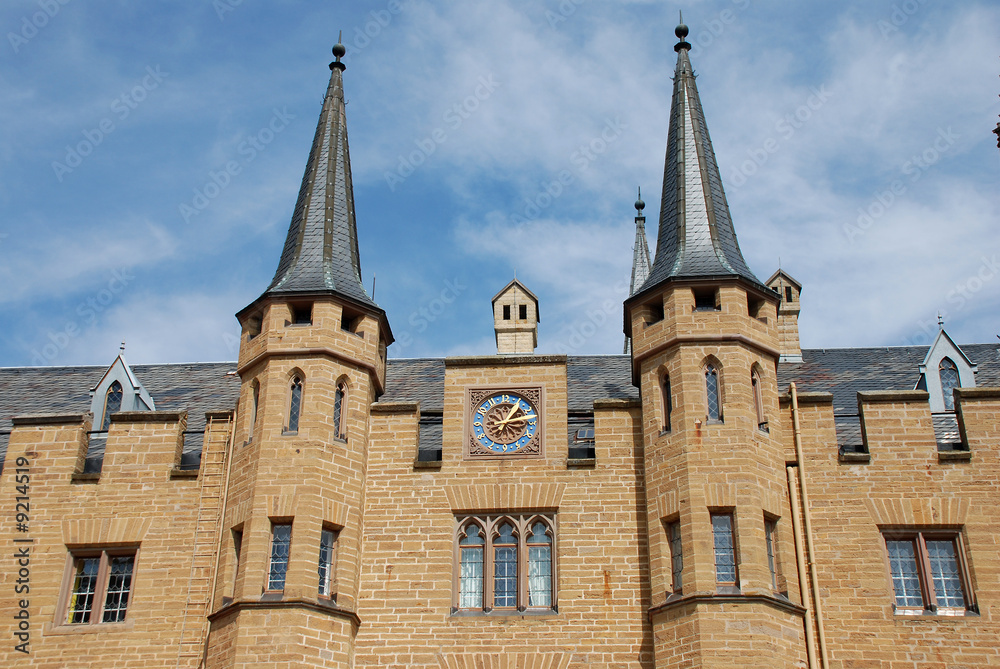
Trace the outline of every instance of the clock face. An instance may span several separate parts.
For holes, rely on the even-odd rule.
[[[535,404],[524,392],[507,390],[477,392],[472,413],[472,439],[478,447],[476,451],[484,454],[537,453],[538,445],[539,414]]]

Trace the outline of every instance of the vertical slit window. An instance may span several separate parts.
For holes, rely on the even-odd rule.
[[[663,374],[661,381],[662,404],[663,416],[663,431],[671,431],[672,400],[669,375]]]
[[[713,531],[716,578],[718,584],[725,585],[737,585],[737,568],[736,551],[734,535],[733,518],[732,514],[712,514],[711,518]]]
[[[233,544],[233,577],[234,597],[235,595],[235,586],[239,573],[243,534],[242,530],[232,530]]]
[[[259,381],[255,380],[252,384],[252,402],[250,424],[250,438],[252,439],[256,427],[259,405],[260,386]]]
[[[762,393],[762,386],[760,376],[755,368],[751,373],[751,382],[754,405],[758,428],[763,431],[767,431],[768,426],[764,411]]]
[[[500,529],[498,534],[493,541],[494,555],[494,607],[499,608],[513,608],[517,606],[517,538],[514,534],[514,527],[506,522]]]
[[[778,590],[777,577],[777,567],[774,544],[775,544],[776,522],[765,518],[764,527],[765,525],[765,535],[768,563],[771,578],[772,588]]]
[[[101,431],[108,431],[110,424],[112,413],[120,412],[123,395],[123,390],[121,385],[118,381],[114,381],[109,388],[106,395],[105,408]]]
[[[707,365],[705,372],[707,399],[707,416],[709,420],[721,420],[721,405],[719,389],[719,377],[717,369],[714,365]]]
[[[329,597],[332,595],[333,572],[335,565],[335,555],[337,534],[334,530],[324,528],[321,533],[318,565],[319,587],[319,595]]]
[[[527,537],[528,557],[528,607],[551,607],[552,584],[551,559],[551,539],[546,532],[546,525],[541,522],[537,522],[533,525],[531,535]]]
[[[295,376],[292,381],[290,391],[289,412],[287,430],[289,432],[298,432],[299,421],[301,410],[303,387],[301,377]]]
[[[939,372],[945,408],[948,411],[954,411],[954,389],[960,386],[959,374],[956,366],[954,362],[948,358],[944,358],[939,365]]]
[[[270,560],[268,578],[268,590],[284,590],[290,552],[291,524],[273,524]]]
[[[484,582],[483,568],[484,548],[484,539],[477,524],[471,522],[467,527],[465,534],[460,540],[461,562],[459,580],[459,607],[464,608],[482,608],[484,594],[483,590]]]
[[[680,526],[680,522],[672,522],[667,525],[667,532],[670,551],[672,582],[672,591],[680,595],[682,591],[682,580],[683,560],[681,536]]]
[[[333,417],[335,434],[336,439],[346,439],[346,431],[344,425],[344,412],[346,397],[346,385],[343,383],[338,383],[335,393],[334,402],[334,413]]]

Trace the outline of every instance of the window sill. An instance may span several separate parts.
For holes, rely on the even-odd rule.
[[[473,618],[477,619],[488,618],[536,617],[545,617],[558,615],[558,606],[550,608],[542,609],[508,610],[510,609],[485,611],[479,610],[457,610],[453,608],[451,614],[451,618]]]
[[[939,462],[967,462],[971,461],[971,451],[965,450],[952,450],[948,451],[938,451],[938,458]]]
[[[134,624],[132,619],[127,618],[124,622],[112,623],[86,623],[72,624],[66,623],[52,624],[43,630],[43,634],[48,635],[68,635],[102,633],[115,633],[126,632],[132,630]]]
[[[197,479],[201,469],[182,469],[175,467],[170,471],[170,479]]]
[[[413,464],[414,469],[434,469],[436,470],[441,468],[442,464],[442,460],[432,460],[428,461],[416,459]]]
[[[723,425],[725,420],[721,418],[717,419],[706,418],[706,422],[705,420],[706,425]]]
[[[74,473],[71,477],[71,483],[95,483],[99,482],[101,474],[99,473]]]
[[[848,452],[841,452],[838,457],[839,462],[849,464],[866,464],[870,463],[871,459],[870,453]]]
[[[287,430],[287,429],[282,431],[281,436],[297,436],[298,434],[298,430]]]
[[[937,620],[948,618],[981,617],[978,611],[963,609],[940,609],[936,610],[924,609],[895,609],[893,612],[894,617],[900,619],[916,619],[933,618]]]
[[[596,465],[596,458],[567,458],[567,468],[594,468]]]
[[[348,441],[346,437],[334,437],[333,440],[334,443],[346,444],[349,442]]]

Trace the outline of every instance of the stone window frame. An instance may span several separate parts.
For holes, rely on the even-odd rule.
[[[719,424],[724,423],[724,417],[723,367],[720,361],[713,356],[709,356],[704,361],[702,367],[705,393],[704,397],[705,401],[706,422],[709,423]],[[714,418],[711,413],[710,400],[709,376],[714,372],[715,376],[715,389],[718,411],[718,415]]]
[[[267,567],[265,575],[265,593],[283,593],[287,581],[288,570],[291,560],[291,551],[293,536],[293,520],[288,518],[271,518],[270,522]],[[288,544],[280,583],[281,587],[274,587],[277,582],[275,578],[274,568],[277,545],[275,541],[276,531],[280,527],[288,527]]]
[[[885,550],[885,567],[893,611],[897,615],[948,615],[952,616],[975,615],[979,614],[968,558],[968,553],[963,530],[959,528],[927,528],[898,527],[894,528],[880,528]],[[938,606],[934,582],[935,578],[927,546],[927,541],[949,541],[954,548],[964,606],[959,607]],[[898,605],[889,542],[898,542],[909,543],[913,546],[922,602],[921,606]]]
[[[336,600],[337,590],[337,581],[336,574],[339,542],[340,528],[328,523],[324,523],[321,529],[319,549],[317,556],[318,596],[322,599]],[[325,539],[329,536],[331,540],[329,544],[329,554],[324,558]]]
[[[346,418],[348,403],[350,395],[350,388],[346,376],[338,379],[335,385],[333,415],[334,439],[343,442],[347,442]]]
[[[669,373],[663,370],[659,376],[659,383],[661,406],[661,414],[662,418],[661,425],[661,433],[669,433],[671,430],[671,415],[673,411],[673,405]]]
[[[285,404],[285,415],[286,421],[283,430],[282,435],[293,436],[298,434],[304,406],[306,378],[303,372],[296,368],[289,373],[287,388],[287,396]],[[292,418],[293,400],[295,399],[296,386],[298,386],[298,405],[294,422]]]
[[[710,514],[710,525],[713,536],[713,561],[717,590],[723,594],[738,594],[740,579],[740,554],[737,536],[736,516],[733,509],[711,509]],[[715,518],[729,518],[729,534],[731,538],[731,548],[733,567],[733,580],[720,580],[719,567],[719,559],[720,549],[725,549],[725,545],[720,547],[718,540],[719,536],[716,531]]]
[[[682,595],[683,591],[683,544],[680,521],[678,517],[665,521],[666,542],[669,554],[670,570],[670,590],[673,595]]]
[[[453,579],[452,614],[480,616],[539,614],[558,613],[557,521],[556,512],[515,512],[511,513],[468,513],[455,515],[453,543]],[[506,523],[512,524],[517,538],[517,601],[514,607],[494,607],[495,578],[494,542],[499,530]],[[483,557],[482,566],[483,581],[481,606],[473,607],[460,606],[460,580],[463,548],[461,541],[470,525],[475,525],[483,537],[482,552]],[[528,606],[529,559],[529,541],[534,525],[539,522],[545,525],[550,557],[550,606]]]
[[[254,378],[251,382],[250,387],[251,396],[250,397],[251,405],[250,409],[248,436],[248,442],[253,440],[255,433],[260,411],[260,395],[261,385],[258,378]]]
[[[55,626],[65,629],[73,629],[97,631],[131,624],[129,611],[134,601],[135,587],[139,561],[139,546],[96,546],[74,547],[68,549],[64,575],[56,610]],[[127,600],[124,619],[104,622],[104,617],[111,574],[109,563],[112,557],[132,557],[132,565],[127,591]],[[86,621],[71,622],[73,592],[75,588],[76,566],[80,560],[99,558],[98,572],[95,577],[96,585],[93,594],[92,605]]]

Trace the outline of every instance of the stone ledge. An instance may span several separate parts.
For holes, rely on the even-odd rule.
[[[572,458],[567,460],[567,468],[594,468],[596,465],[596,458]]]
[[[326,604],[300,599],[290,599],[288,600],[262,601],[241,601],[232,603],[208,615],[207,619],[213,623],[227,616],[238,613],[244,610],[304,609],[324,614],[349,619],[357,628],[362,623],[356,612],[341,608],[332,603]]]
[[[956,398],[974,400],[1000,399],[1000,388],[994,387],[989,387],[961,388],[954,388]]]
[[[593,400],[594,410],[612,410],[638,408],[642,408],[642,403],[640,398],[605,398]]]
[[[420,401],[398,401],[396,402],[378,402],[370,405],[370,410],[372,414],[401,414],[420,413]]]
[[[730,595],[704,594],[675,597],[648,610],[648,615],[651,622],[654,616],[672,609],[691,604],[697,605],[734,604],[762,604],[799,616],[804,616],[806,612],[805,608],[790,601],[766,595]]]
[[[157,422],[170,423],[186,421],[188,412],[185,410],[181,411],[138,411],[120,412],[112,413],[110,417],[110,422],[115,423],[153,423]]]
[[[859,391],[857,394],[859,404],[864,403],[889,403],[912,402],[927,402],[929,397],[929,392],[920,390],[892,390],[890,391]]]
[[[53,414],[29,414],[11,417],[13,427],[38,426],[73,424],[82,424],[91,420],[90,413],[78,414]]]
[[[490,356],[458,356],[445,358],[445,367],[460,367],[520,365],[561,364],[565,365],[569,356],[563,355],[536,355],[526,354],[510,355],[499,354]]]
[[[99,482],[101,474],[98,471],[93,473],[75,473],[71,475],[70,483],[94,483]]]
[[[181,469],[175,466],[170,472],[170,479],[196,479],[200,473],[200,469]]]
[[[413,465],[414,469],[431,469],[438,470],[442,467],[443,461],[439,460],[426,461],[418,460],[414,460]]]
[[[797,400],[799,405],[818,405],[827,404],[832,405],[834,400],[833,394],[829,392],[797,392]],[[779,401],[782,405],[791,403],[791,394],[788,392],[779,397]]]
[[[939,462],[967,462],[971,461],[971,451],[967,450],[953,450],[949,451],[938,451],[938,458]]]
[[[847,452],[845,453],[840,453],[838,457],[839,462],[846,464],[866,464],[870,463],[871,459],[870,453]]]

